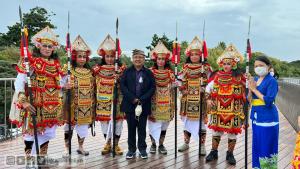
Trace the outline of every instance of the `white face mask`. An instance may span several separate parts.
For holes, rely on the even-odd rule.
[[[255,69],[255,73],[259,76],[264,76],[268,74],[268,72],[267,67],[263,66],[259,67],[256,67]]]
[[[141,106],[140,104],[136,106],[135,110],[135,114],[138,118],[141,114],[142,112],[142,104]]]
[[[275,75],[274,72],[270,72],[270,75],[273,76]]]

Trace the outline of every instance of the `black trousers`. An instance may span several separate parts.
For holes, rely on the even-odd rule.
[[[146,132],[147,118],[148,116],[143,113],[140,116],[137,121],[137,117],[135,117],[135,113],[133,112],[129,112],[131,113],[126,113],[126,117],[128,126],[128,147],[129,151],[134,152],[135,152],[137,148],[136,143],[136,130],[138,133],[138,147],[139,151],[141,151],[146,150],[147,146],[146,141]]]

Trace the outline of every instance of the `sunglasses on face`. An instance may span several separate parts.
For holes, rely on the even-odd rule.
[[[53,45],[49,44],[42,44],[41,46],[44,48],[53,49]]]

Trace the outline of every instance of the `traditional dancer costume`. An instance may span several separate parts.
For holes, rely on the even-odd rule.
[[[102,58],[102,63],[93,67],[93,71],[96,79],[96,120],[101,122],[102,133],[103,133],[106,140],[106,143],[102,151],[102,155],[110,153],[112,148],[111,143],[113,124],[112,116],[113,104],[113,99],[114,79],[122,74],[126,67],[120,64],[119,65],[118,75],[116,74],[114,64],[106,64],[105,57],[110,56],[115,57],[116,49],[116,44],[114,40],[113,40],[109,34],[105,39],[100,45],[98,49],[98,53]],[[122,96],[120,90],[118,92],[117,106],[116,127],[116,134],[115,138],[116,146],[115,150],[117,155],[122,155],[123,153],[118,143],[120,138],[123,126],[123,121],[125,117],[123,112],[120,112],[120,104],[122,100]]]
[[[83,148],[84,139],[88,136],[88,130],[89,126],[92,122],[92,119],[94,111],[94,86],[95,84],[93,74],[91,70],[88,65],[89,56],[91,52],[91,50],[85,42],[81,37],[82,36],[77,36],[75,40],[72,44],[72,63],[70,84],[71,84],[71,107],[70,107],[66,101],[64,107],[65,121],[68,123],[69,107],[71,110],[71,135],[69,135],[69,124],[67,124],[64,127],[65,135],[64,133],[65,145],[67,151],[69,147],[69,137],[72,137],[74,127],[76,131],[78,139],[79,149],[76,151],[80,154],[87,155],[90,153],[88,151],[84,151]],[[78,66],[77,59],[85,59],[85,64],[81,66]],[[67,80],[67,76],[63,78]],[[67,96],[64,97],[67,98]]]
[[[292,167],[292,169],[300,169],[300,133],[299,131],[297,136],[296,143],[296,144],[294,152],[294,156],[292,162],[291,161]]]
[[[189,45],[185,52],[187,57],[187,61],[183,68],[183,71],[180,76],[182,79],[182,86],[179,88],[182,94],[181,103],[180,113],[182,120],[184,124],[184,143],[177,151],[182,152],[189,148],[190,137],[192,136],[198,143],[199,139],[199,134],[201,134],[201,155],[205,155],[206,153],[205,147],[206,129],[204,122],[206,118],[206,108],[204,105],[202,110],[203,114],[203,119],[201,123],[202,127],[201,133],[199,133],[200,104],[201,99],[200,96],[200,92],[204,92],[204,88],[211,73],[210,65],[206,61],[206,57],[204,63],[191,63],[191,53],[195,53],[200,59],[203,51],[203,42],[196,36]],[[205,105],[205,99],[203,96],[202,100],[202,104]],[[201,78],[203,81],[203,87],[201,87]],[[201,71],[204,66],[204,71],[202,75]]]
[[[208,84],[206,88],[207,96],[208,100],[211,100],[214,104],[209,111],[210,118],[208,127],[213,130],[212,147],[210,154],[206,157],[206,161],[211,161],[216,159],[218,155],[218,147],[221,137],[224,133],[224,132],[228,133],[228,149],[226,159],[229,163],[234,165],[237,162],[234,158],[233,153],[236,142],[236,135],[241,133],[242,129],[241,129],[244,118],[244,112],[243,108],[245,101],[245,79],[243,75],[239,74],[235,75],[235,70],[236,72],[238,62],[243,62],[243,57],[231,43],[225,50],[222,55],[218,58],[217,63],[221,70],[217,72],[212,81]],[[231,64],[233,71],[225,72],[223,69],[223,65]]]
[[[169,66],[169,62],[171,59],[171,53],[160,40],[155,47],[151,52],[151,57],[155,64],[156,65],[149,69],[151,70],[154,76],[156,85],[156,90],[154,95],[152,98],[152,114],[149,116],[148,121],[150,136],[152,143],[150,150],[150,153],[156,153],[156,143],[159,143],[158,151],[162,154],[167,154],[167,151],[163,144],[166,135],[166,131],[168,127],[170,122],[174,116],[174,92],[173,83],[175,79],[174,74]],[[164,60],[164,66],[160,67],[157,62],[157,59]]]
[[[57,54],[52,52],[51,56],[48,58],[44,57],[40,52],[41,48],[56,49],[59,45],[56,36],[50,28],[46,27],[32,37],[32,41],[36,46],[32,55],[27,50],[30,70],[30,78],[32,86],[33,104],[32,106],[36,109],[37,130],[38,134],[38,141],[40,148],[40,155],[45,156],[47,155],[48,146],[49,140],[54,138],[57,125],[63,125],[62,108],[62,100],[60,80],[62,73],[59,61]],[[13,98],[10,114],[10,120],[19,127],[22,127],[23,137],[25,144],[25,151],[26,157],[30,158],[30,156],[35,154],[35,148],[33,132],[34,125],[33,127],[31,112],[27,111],[23,106],[29,103],[29,97],[28,89],[26,84],[27,78],[25,66],[24,54],[22,50],[20,60],[16,68],[18,74],[15,83],[15,92]]]

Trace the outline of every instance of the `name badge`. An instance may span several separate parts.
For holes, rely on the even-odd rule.
[[[143,78],[141,76],[139,79],[139,83],[143,83]]]

